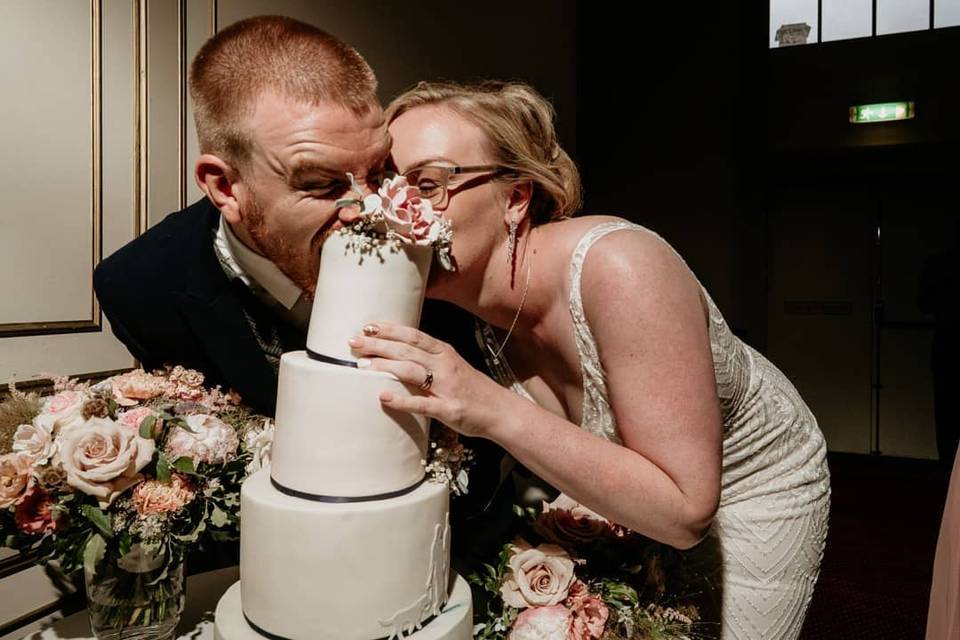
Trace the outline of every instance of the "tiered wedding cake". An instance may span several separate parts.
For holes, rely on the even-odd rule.
[[[472,630],[470,589],[462,578],[451,574],[449,556],[448,485],[425,480],[424,462],[428,446],[428,419],[383,410],[378,400],[379,392],[412,393],[391,374],[359,369],[346,341],[372,320],[384,320],[417,327],[433,248],[389,240],[372,241],[349,232],[336,232],[324,244],[306,351],[288,352],[281,358],[275,434],[271,465],[250,477],[243,485],[241,497],[241,581],[230,588],[218,605],[215,624],[217,640],[277,638],[293,640],[373,640],[383,638],[470,639]]]

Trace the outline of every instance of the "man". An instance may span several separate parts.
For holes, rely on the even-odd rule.
[[[204,371],[210,383],[234,389],[255,409],[272,415],[275,405],[277,365],[281,352],[303,348],[322,242],[339,224],[335,202],[348,191],[347,171],[374,191],[390,150],[390,140],[376,95],[376,79],[370,67],[354,49],[314,27],[285,17],[263,16],[238,22],[209,39],[192,63],[190,85],[200,149],[194,177],[207,198],[167,218],[105,260],[95,271],[95,289],[115,334],[148,370],[172,362]]]

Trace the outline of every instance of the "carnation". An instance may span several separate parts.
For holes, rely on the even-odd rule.
[[[163,483],[157,480],[147,480],[137,485],[133,492],[133,502],[139,515],[144,516],[179,510],[195,498],[195,491],[189,480],[181,474],[172,474],[170,483]]]
[[[571,636],[572,640],[601,640],[609,614],[609,610],[604,602],[598,597],[589,593],[586,584],[578,580],[572,585],[565,603],[572,613],[572,623]]]
[[[161,395],[165,392],[168,385],[167,381],[160,377],[147,373],[140,368],[114,377],[110,380],[114,398],[119,405],[127,407],[136,405],[143,400],[148,400]]]

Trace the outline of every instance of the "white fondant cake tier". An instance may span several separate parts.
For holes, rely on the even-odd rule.
[[[410,629],[440,611],[449,586],[449,549],[448,488],[445,484],[426,482],[408,494],[392,499],[349,503],[324,503],[288,496],[274,489],[269,478],[269,468],[261,469],[244,482],[241,493],[241,568],[243,612],[252,624],[273,635],[294,640],[308,639],[369,640],[395,635],[398,629]]]
[[[298,492],[324,496],[347,497],[373,496],[403,490],[417,483],[425,476],[422,461],[426,458],[429,420],[421,416],[384,410],[379,400],[381,390],[405,395],[411,392],[391,374],[317,362],[302,351],[285,353],[281,358],[275,434],[271,452],[273,479],[281,485]]]
[[[418,630],[403,636],[404,640],[470,640],[472,636],[472,604],[470,587],[462,577],[456,576],[446,604],[441,613]],[[218,603],[215,614],[214,640],[264,640],[265,637],[253,629],[244,618],[241,603],[241,583],[238,582],[231,586]],[[301,638],[292,638],[289,640],[313,640],[317,635]]]
[[[359,334],[364,325],[373,321],[387,321],[414,327],[418,326],[428,273],[433,255],[432,247],[403,245],[395,241],[370,241],[378,243],[372,251],[363,252],[349,245],[349,234],[338,232],[331,235],[324,243],[307,340],[307,348],[324,356],[353,361],[355,357],[347,343],[350,338]]]

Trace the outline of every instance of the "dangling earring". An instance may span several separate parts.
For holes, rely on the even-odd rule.
[[[508,266],[512,269],[515,257],[516,239],[518,227],[518,224],[516,220],[512,220],[510,224],[507,247],[508,251]]]

